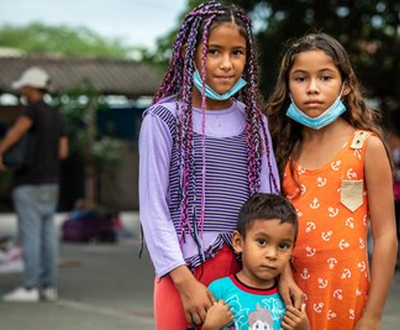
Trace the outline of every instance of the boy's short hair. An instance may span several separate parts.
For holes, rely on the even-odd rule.
[[[295,228],[295,239],[296,241],[298,230],[298,221],[297,214],[293,206],[285,197],[276,194],[258,193],[247,200],[240,209],[238,221],[236,229],[244,238],[248,229],[256,219],[266,220],[279,219],[281,223],[291,223]]]

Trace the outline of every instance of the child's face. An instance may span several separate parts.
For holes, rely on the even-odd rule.
[[[320,115],[333,104],[339,95],[342,87],[342,81],[340,72],[330,56],[326,55],[322,50],[310,50],[302,53],[298,54],[289,73],[289,89],[295,103],[300,110],[307,115],[314,118]]]
[[[248,230],[244,239],[236,230],[233,235],[233,245],[236,253],[242,253],[242,263],[243,267],[239,274],[239,278],[247,285],[257,288],[267,288],[271,286],[276,276],[282,273],[289,261],[293,249],[295,237],[295,227],[289,223],[281,223],[279,219],[256,219]]]
[[[212,29],[209,35],[208,46],[208,51],[206,57],[206,82],[216,93],[223,94],[229,91],[241,77],[246,63],[246,56],[247,42],[240,32],[238,26],[230,23],[224,23]],[[195,64],[201,76],[202,68],[201,62],[203,45],[201,42],[196,49],[195,58]],[[195,87],[194,92],[196,97],[201,99],[201,94]]]

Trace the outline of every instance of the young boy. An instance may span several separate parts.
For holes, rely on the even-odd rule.
[[[285,329],[309,330],[308,318],[305,313],[305,304],[300,311],[290,305],[286,308],[282,299],[277,290],[277,283],[280,275],[289,261],[296,240],[298,229],[298,222],[295,210],[288,200],[279,195],[259,193],[255,195],[246,202],[240,210],[237,228],[233,234],[233,247],[236,253],[241,255],[242,269],[236,274],[212,282],[209,287],[218,302],[209,309],[202,330],[239,329],[265,329],[269,330],[278,329]]]

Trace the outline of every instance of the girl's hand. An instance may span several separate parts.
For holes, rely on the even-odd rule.
[[[304,303],[305,296],[301,289],[297,285],[294,281],[291,271],[288,269],[289,265],[288,265],[285,271],[281,274],[278,285],[279,292],[283,299],[286,306],[295,306],[299,311]]]
[[[366,316],[362,316],[355,326],[354,330],[380,330],[381,328],[381,320],[373,319],[369,318]]]
[[[186,319],[189,324],[195,324],[199,325],[205,322],[207,310],[210,309],[214,302],[216,301],[212,293],[208,290],[206,286],[199,282],[197,280],[186,266],[180,266],[169,273],[180,295]]]
[[[233,321],[234,317],[232,313],[228,304],[225,304],[223,300],[214,303],[212,307],[207,311],[207,316],[202,328],[202,330],[219,330]]]
[[[303,302],[301,309],[300,311],[296,308],[292,306],[287,306],[287,310],[281,326],[284,330],[310,330],[310,327],[308,319],[305,310],[305,306],[306,306]]]

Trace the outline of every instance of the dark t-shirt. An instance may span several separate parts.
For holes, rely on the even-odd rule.
[[[30,118],[33,123],[28,133],[33,137],[34,143],[29,145],[33,150],[32,164],[23,168],[15,173],[15,185],[30,184],[58,183],[59,179],[60,166],[59,151],[59,139],[65,135],[65,130],[60,113],[55,109],[46,104],[43,100],[29,105],[24,110],[22,115]]]

